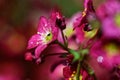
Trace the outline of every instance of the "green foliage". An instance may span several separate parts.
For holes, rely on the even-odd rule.
[[[20,25],[24,20],[27,16],[28,12],[28,4],[29,4],[27,0],[16,0],[14,3],[13,9],[12,10],[11,21],[16,25]]]
[[[70,49],[69,48],[69,52],[74,56],[73,62],[74,62],[80,59],[80,54],[74,50]]]
[[[79,6],[76,1],[75,3],[75,0],[52,0],[54,4],[59,6],[65,16],[68,17],[72,16],[74,13],[80,11],[83,6],[81,6],[82,2],[81,4],[78,0]]]

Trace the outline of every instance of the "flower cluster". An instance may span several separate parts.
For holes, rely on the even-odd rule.
[[[66,80],[98,80],[96,79],[105,80],[119,80],[120,78],[120,27],[120,1],[118,0],[108,0],[99,6],[96,10],[94,9],[92,0],[84,0],[84,9],[81,13],[80,11],[67,21],[66,20],[65,18],[59,10],[53,10],[50,17],[47,19],[46,17],[42,16],[40,17],[37,32],[36,34],[32,36],[28,42],[28,46],[27,48],[28,52],[26,53],[25,58],[27,60],[35,60],[36,63],[41,63],[43,59],[44,58],[48,56],[48,55],[45,55],[44,51],[48,46],[57,44],[55,45],[59,46],[64,52],[62,54],[62,52],[54,54],[50,53],[49,56],[52,56],[59,55],[59,57],[63,60],[53,66],[59,66],[59,64],[63,64],[64,66],[63,71],[63,75],[65,79]],[[100,69],[105,69],[108,71],[103,71],[103,73],[108,72],[105,78],[102,78],[100,74],[99,75]],[[52,71],[56,68],[55,67],[51,69],[53,70]],[[110,75],[109,72],[110,72],[112,73]],[[59,51],[60,50],[56,51],[59,52]]]

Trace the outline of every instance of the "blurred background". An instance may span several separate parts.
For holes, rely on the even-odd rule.
[[[0,0],[0,80],[64,80],[62,74],[61,76],[63,66],[59,66],[51,75],[50,71],[50,67],[53,62],[54,64],[54,60],[50,58],[49,58],[42,64],[38,65],[33,62],[25,61],[24,57],[26,50],[27,43],[29,39],[32,35],[36,33],[38,22],[39,17],[42,16],[49,16],[52,9],[56,6],[60,8],[63,14],[66,18],[69,18],[74,14],[79,11],[82,11],[83,9],[83,0]],[[102,0],[93,0],[95,9]],[[59,73],[57,72],[58,70],[59,72]]]

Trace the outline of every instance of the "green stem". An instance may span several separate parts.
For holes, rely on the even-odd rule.
[[[58,44],[65,50],[69,53],[73,55],[74,57],[73,62],[74,62],[80,59],[81,61],[80,55],[77,51],[70,49],[66,46],[65,46],[61,43],[58,41],[57,40],[57,44]]]
[[[64,35],[62,30],[61,29],[61,33],[63,40],[64,44],[67,48],[67,43]]]
[[[77,66],[76,78],[76,80],[80,80],[80,70],[81,68],[80,59]]]
[[[90,67],[92,66],[90,66],[86,63],[82,64],[84,65],[84,67],[88,73],[88,74],[94,78],[94,80],[97,80],[96,76],[93,69]]]
[[[95,73],[93,74],[94,80],[97,80]]]
[[[56,53],[48,54],[41,56],[44,58],[51,56],[63,55],[68,55],[68,53],[64,53],[66,52],[62,53]]]
[[[65,50],[68,51],[68,48],[61,43],[57,40],[56,43],[60,46]]]

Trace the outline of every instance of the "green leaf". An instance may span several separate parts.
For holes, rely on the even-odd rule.
[[[89,50],[87,49],[83,49],[82,51],[81,49],[81,54],[85,55],[89,53]]]
[[[74,58],[72,62],[74,62],[80,59],[80,54],[74,50],[70,49],[69,48],[69,52],[74,56]]]
[[[74,0],[52,0],[52,1],[54,4],[59,6],[63,13],[66,17],[70,17],[76,12],[80,11],[82,8],[83,7],[81,2],[79,0],[78,2]]]

